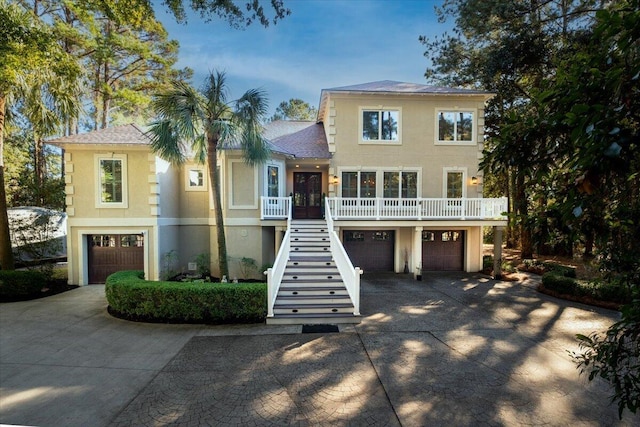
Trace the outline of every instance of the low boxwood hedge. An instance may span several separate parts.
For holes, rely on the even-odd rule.
[[[46,277],[40,271],[26,270],[0,270],[0,300],[15,300],[32,297],[40,294],[46,285]]]
[[[630,291],[624,287],[612,284],[585,281],[565,276],[555,271],[543,274],[542,279],[542,283],[541,290],[566,296],[574,296],[575,300],[587,303],[593,303],[600,302],[606,304],[594,304],[612,308],[612,305],[618,305],[630,303],[632,298]]]
[[[145,281],[143,271],[121,271],[108,276],[105,285],[106,294],[110,312],[117,316],[135,320],[172,323],[207,323],[211,324],[232,323],[252,323],[265,321],[266,313],[266,283],[242,283],[238,284],[224,283],[190,283],[159,281]]]

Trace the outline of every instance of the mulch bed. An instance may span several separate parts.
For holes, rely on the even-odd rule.
[[[607,301],[603,301],[587,296],[578,296],[567,294],[560,293],[546,288],[543,284],[539,284],[537,288],[538,292],[555,297],[561,299],[582,303],[588,305],[600,307],[613,310],[619,310],[622,304]]]

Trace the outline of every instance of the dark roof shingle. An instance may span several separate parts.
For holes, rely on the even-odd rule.
[[[264,131],[264,135],[278,151],[300,158],[331,158],[323,126],[322,124],[309,121],[275,121],[266,125]]]
[[[126,124],[128,125],[115,126],[86,133],[72,135],[62,137],[47,141],[48,143],[56,145],[77,144],[104,144],[127,145],[149,145],[151,141],[144,131],[134,124]]]

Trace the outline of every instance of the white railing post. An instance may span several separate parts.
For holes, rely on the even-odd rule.
[[[287,230],[273,265],[263,273],[267,276],[267,317],[273,317],[274,313],[273,309],[286,266],[290,253],[290,231],[292,207],[291,197],[281,198],[285,204],[284,208],[287,213]]]
[[[359,267],[354,268],[337,234],[334,229],[334,224],[329,207],[329,203],[325,203],[325,219],[327,223],[327,229],[329,233],[331,254],[352,302],[354,309],[353,315],[360,315],[359,309],[360,303],[360,276],[362,272]]]

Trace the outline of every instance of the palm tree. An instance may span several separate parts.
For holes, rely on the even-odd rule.
[[[208,172],[212,190],[216,219],[219,274],[229,276],[226,243],[217,164],[217,150],[226,146],[241,149],[245,162],[250,165],[260,164],[267,160],[270,154],[266,141],[262,136],[262,121],[267,111],[266,93],[258,89],[249,90],[240,98],[232,102],[228,101],[226,78],[224,72],[216,71],[209,74],[201,91],[197,91],[187,83],[180,81],[173,82],[169,90],[156,96],[153,102],[153,106],[158,118],[151,126],[150,130],[152,150],[162,158],[174,164],[182,164],[186,160],[188,148],[192,151],[197,162],[208,164]]]
[[[0,0],[0,85],[0,268],[11,271],[15,266],[11,247],[4,177],[4,160],[3,156],[6,113],[10,107],[20,103],[25,106],[35,107],[35,95],[39,93],[41,106],[38,112],[47,114],[48,119],[39,114],[27,115],[34,125],[43,131],[42,137],[53,132],[53,123],[58,121],[58,115],[73,114],[75,110],[68,105],[63,108],[60,103],[69,101],[69,91],[77,81],[79,69],[75,60],[60,48],[56,37],[50,29],[30,11],[14,3],[7,4],[5,0]],[[43,86],[48,87],[46,91],[41,90]],[[60,101],[63,97],[68,101]],[[46,99],[41,98],[46,93]]]

